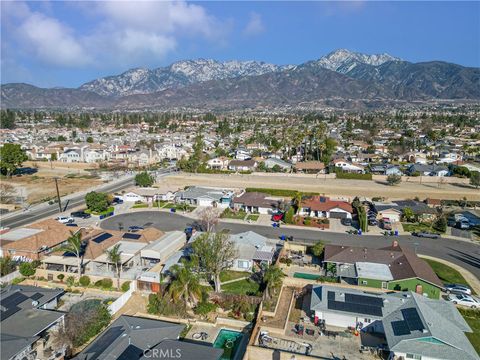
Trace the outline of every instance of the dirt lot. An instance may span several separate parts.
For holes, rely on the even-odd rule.
[[[101,183],[99,179],[90,178],[90,173],[84,169],[92,168],[91,164],[74,164],[58,163],[51,167],[49,163],[39,163],[25,162],[22,167],[33,167],[37,166],[38,172],[32,175],[15,176],[10,179],[2,179],[1,181],[5,183],[12,184],[17,190],[17,195],[26,197],[28,202],[32,204],[47,198],[52,198],[56,196],[54,177],[59,177],[59,188],[61,196],[86,189]]]
[[[162,178],[162,185],[171,185],[179,188],[190,185],[197,185],[217,187],[243,188],[247,187],[289,189],[316,192],[330,196],[343,196],[352,199],[356,196],[375,197],[384,197],[390,200],[419,197],[421,199],[428,197],[446,199],[461,199],[465,197],[469,200],[480,200],[480,191],[464,184],[436,184],[402,183],[396,186],[389,186],[379,181],[357,180],[329,179],[311,177],[281,176],[237,175],[209,174],[180,174]]]

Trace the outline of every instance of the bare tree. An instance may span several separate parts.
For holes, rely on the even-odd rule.
[[[0,203],[6,204],[10,204],[14,203],[15,197],[17,193],[16,189],[13,185],[2,182],[0,182]]]
[[[217,210],[213,207],[205,207],[199,214],[199,219],[202,226],[208,233],[213,232],[219,220],[219,215]]]
[[[221,271],[231,268],[233,260],[237,257],[237,251],[234,243],[229,238],[228,234],[224,232],[220,232],[215,234],[211,233],[205,233],[196,240],[193,245],[195,263],[199,266],[200,270],[208,275],[215,282],[215,291],[220,293],[221,289],[220,275]]]

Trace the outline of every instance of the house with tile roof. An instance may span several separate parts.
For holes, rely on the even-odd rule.
[[[413,291],[434,299],[439,299],[443,284],[428,264],[416,255],[411,248],[400,246],[395,240],[390,246],[378,249],[352,246],[330,245],[325,245],[323,265],[326,270],[337,275],[340,279],[352,284],[397,291]]]
[[[302,199],[299,207],[298,214],[304,216],[308,216],[318,218],[336,218],[343,219],[345,218],[352,219],[353,209],[351,204],[345,201],[332,200],[328,197],[322,196],[313,196]]]
[[[328,326],[341,327],[345,328],[350,327],[359,330],[362,346],[389,351],[389,359],[420,359],[443,360],[459,359],[466,360],[478,360],[479,356],[465,335],[466,332],[471,333],[471,329],[453,304],[443,300],[431,299],[413,292],[397,293],[376,293],[363,291],[355,289],[322,285],[314,285],[311,294],[309,307],[315,323],[324,323]]]

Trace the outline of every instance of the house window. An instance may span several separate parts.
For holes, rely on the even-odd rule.
[[[369,318],[365,318],[364,321],[366,323],[371,323],[372,320]]]
[[[407,353],[406,356],[407,359],[421,360],[422,358],[422,356],[420,355],[415,354],[411,354]]]
[[[361,284],[362,282],[362,285],[367,285],[368,282],[366,280],[362,280]]]
[[[382,282],[382,289],[388,289],[388,283],[386,282]]]
[[[246,261],[239,260],[238,263],[238,268],[244,269],[248,269],[250,266],[249,267],[249,263],[250,262]]]

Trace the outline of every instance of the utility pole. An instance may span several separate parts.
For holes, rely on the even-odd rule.
[[[62,208],[60,195],[59,191],[58,182],[58,177],[54,177],[55,185],[56,186],[57,198],[59,206],[59,211],[62,212]]]

